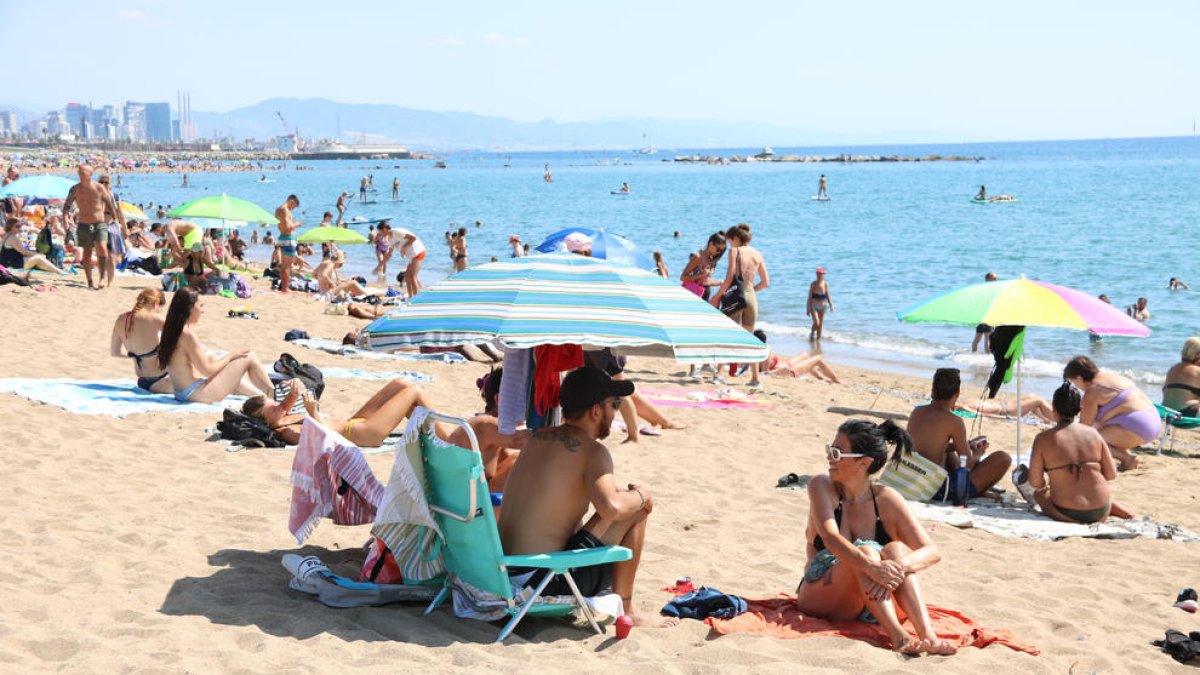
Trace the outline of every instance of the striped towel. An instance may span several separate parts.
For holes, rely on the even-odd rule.
[[[292,469],[291,480],[293,488],[288,530],[302,543],[314,532],[321,518],[330,517],[339,525],[357,525],[373,522],[377,508],[383,497],[384,489],[375,478],[360,449],[339,434],[321,425],[310,418],[305,418]]]

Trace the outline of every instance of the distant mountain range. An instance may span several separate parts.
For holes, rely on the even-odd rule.
[[[446,112],[415,109],[389,104],[347,104],[321,98],[276,98],[226,112],[193,112],[193,121],[201,138],[267,139],[286,133],[278,115],[282,114],[290,130],[297,130],[303,139],[338,138],[348,143],[397,143],[415,150],[440,151],[467,150],[496,151],[567,150],[588,149],[624,151],[651,146],[662,149],[779,147],[957,142],[963,140],[936,133],[891,131],[878,133],[846,134],[759,124],[692,119],[630,118],[561,123],[550,120],[526,122],[465,112]],[[43,115],[31,112],[42,108],[26,101],[0,101],[0,108],[16,109],[21,123]]]
[[[953,140],[936,134],[896,133],[850,135],[749,123],[734,123],[714,121],[641,118],[562,123],[550,120],[527,122],[471,113],[418,110],[390,104],[345,104],[321,98],[300,99],[278,98],[223,113],[193,112],[193,119],[202,137],[267,138],[285,133],[277,112],[282,114],[290,128],[306,138],[339,138],[350,143],[394,142],[419,150],[471,150],[500,151],[599,149],[626,150],[652,145],[661,148],[700,148],[927,142],[949,142]]]

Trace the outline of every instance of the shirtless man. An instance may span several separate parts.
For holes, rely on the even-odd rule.
[[[625,613],[638,625],[662,626],[675,624],[654,613],[644,614],[634,611],[633,587],[644,543],[647,520],[655,504],[649,488],[631,483],[620,489],[614,476],[613,458],[606,446],[599,442],[608,436],[612,420],[623,399],[635,391],[632,382],[611,380],[601,369],[585,366],[570,372],[563,380],[560,396],[564,424],[539,430],[522,449],[508,479],[498,526],[504,551],[510,555],[534,554],[619,544],[632,550],[632,558],[626,562],[570,570],[582,596],[595,596],[609,585],[622,598]],[[515,582],[537,587],[545,574],[532,569],[511,567],[508,572]],[[556,577],[542,592],[548,595],[572,594],[564,578]],[[585,523],[584,518],[593,507],[595,512]]]
[[[392,200],[396,202],[399,198],[399,193],[400,183],[398,178],[394,178],[392,185]]]
[[[989,446],[983,437],[967,442],[965,421],[953,413],[960,393],[960,377],[958,368],[940,368],[935,371],[932,386],[932,402],[915,408],[908,419],[907,430],[913,440],[913,449],[926,458],[951,472],[961,465],[960,453],[968,455],[967,467],[971,473],[966,495],[949,495],[955,501],[963,501],[982,494],[1006,475],[1012,459],[1007,453],[997,452],[985,458],[984,454]],[[930,501],[941,501],[947,497],[945,484]]]
[[[1139,297],[1137,301],[1128,307],[1126,311],[1129,316],[1140,322],[1145,322],[1149,320],[1151,316],[1148,306],[1148,299],[1145,297]]]
[[[359,191],[360,201],[367,202],[368,178],[364,176],[360,181],[360,189]]]
[[[298,197],[290,194],[285,201],[275,211],[280,235],[278,240],[281,257],[280,272],[280,292],[285,294],[289,293],[289,285],[292,269],[296,255],[295,239],[294,232],[302,223],[292,218],[292,210],[299,207],[300,203]]]
[[[338,212],[336,223],[338,225],[342,224],[344,215],[347,205],[347,201],[349,198],[349,193],[343,191],[336,201],[336,208]]]
[[[112,194],[101,185],[92,181],[93,166],[82,162],[78,167],[79,182],[70,189],[62,208],[64,213],[68,213],[73,206],[77,206],[79,212],[76,218],[77,226],[77,243],[82,249],[82,263],[89,287],[98,290],[105,287],[104,277],[108,256],[107,246],[108,234],[105,212],[106,207],[114,214],[124,236],[128,237],[128,230],[124,215],[114,200]],[[100,283],[94,286],[91,266],[93,249],[97,258],[97,265],[100,271]]]
[[[827,179],[825,175],[821,174],[819,178],[818,198],[827,198]]]

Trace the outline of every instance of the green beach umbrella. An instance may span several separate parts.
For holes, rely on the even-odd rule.
[[[168,216],[181,219],[202,218],[225,221],[238,221],[268,223],[276,222],[274,216],[254,203],[224,194],[191,200],[177,207],[169,212]]]
[[[298,243],[319,243],[326,242],[338,244],[360,244],[369,242],[366,236],[348,228],[325,226],[318,226],[308,230],[300,235],[297,240]]]

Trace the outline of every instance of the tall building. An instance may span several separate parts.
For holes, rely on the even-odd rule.
[[[0,135],[9,136],[14,136],[19,131],[17,117],[15,111],[0,111]]]
[[[145,125],[145,133],[147,141],[156,142],[168,142],[173,140],[171,113],[169,103],[144,103]]]
[[[70,125],[67,115],[61,110],[55,110],[47,113],[45,120],[45,124],[46,134],[52,136],[64,136],[73,135],[73,131]]]
[[[83,137],[84,131],[84,121],[90,121],[90,108],[86,105],[72,102],[67,104],[65,112],[70,131],[78,136]]]
[[[146,112],[144,104],[130,101],[125,103],[124,110],[124,117],[125,123],[121,128],[121,137],[127,140],[138,142],[143,142],[147,139],[146,132]]]

